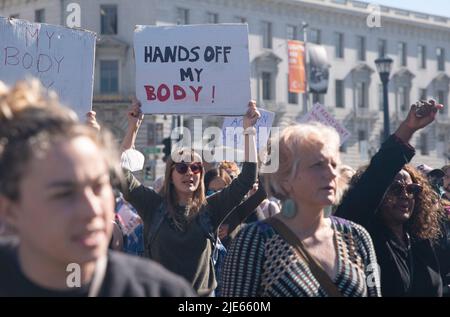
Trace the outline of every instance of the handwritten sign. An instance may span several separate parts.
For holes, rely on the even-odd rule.
[[[342,145],[352,134],[340,123],[325,109],[326,108],[317,102],[313,107],[311,111],[304,116],[298,121],[301,123],[305,123],[315,121],[319,122],[326,125],[334,128],[338,133],[340,137],[340,144]]]
[[[136,93],[142,104],[144,113],[163,114],[205,114],[228,115],[242,115],[246,112],[248,103],[250,99],[250,74],[248,44],[248,28],[246,24],[217,24],[213,25],[165,26],[136,26],[134,38],[134,45],[136,61]]]
[[[0,80],[9,85],[13,85],[19,80],[34,77],[40,79],[43,86],[56,92],[62,103],[72,108],[82,118],[91,110],[93,87],[94,55],[96,36],[94,32],[52,25],[32,23],[23,20],[0,18]]]
[[[233,139],[237,149],[244,149],[244,136],[241,131],[235,130],[238,128],[243,128],[243,117],[225,117],[222,128],[223,144],[227,146],[233,146],[230,144],[227,144]],[[261,116],[256,123],[255,127],[257,130],[257,149],[264,148],[267,144],[271,128],[275,117],[275,113],[259,108]]]

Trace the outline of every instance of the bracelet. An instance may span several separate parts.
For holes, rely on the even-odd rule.
[[[257,133],[256,128],[254,127],[250,127],[246,128],[243,132],[244,135],[256,135]]]

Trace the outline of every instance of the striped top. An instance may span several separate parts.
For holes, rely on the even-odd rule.
[[[238,235],[231,245],[223,267],[221,285],[222,285],[221,294],[225,297],[323,297],[327,295],[306,264],[297,254],[294,248],[268,224],[264,222],[258,222],[250,225]],[[334,232],[334,241],[338,259],[337,273],[334,282],[343,296],[353,297],[380,296],[379,270],[372,241],[367,231],[362,227],[349,221],[335,217],[331,217],[331,221]]]

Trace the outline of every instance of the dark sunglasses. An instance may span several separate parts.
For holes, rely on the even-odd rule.
[[[175,170],[180,174],[186,174],[189,168],[192,172],[194,174],[199,174],[202,170],[202,164],[198,162],[190,164],[188,164],[184,162],[179,162],[181,163],[175,163]]]
[[[413,195],[415,196],[422,192],[423,188],[421,185],[414,183],[410,184],[406,184],[398,182],[394,182],[389,188],[389,192],[397,196],[401,195],[405,190],[408,195]]]

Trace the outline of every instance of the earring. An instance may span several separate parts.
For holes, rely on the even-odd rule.
[[[296,216],[297,212],[297,210],[295,202],[292,199],[288,199],[284,201],[283,200],[281,212],[283,216],[284,216],[287,218],[293,218]]]

